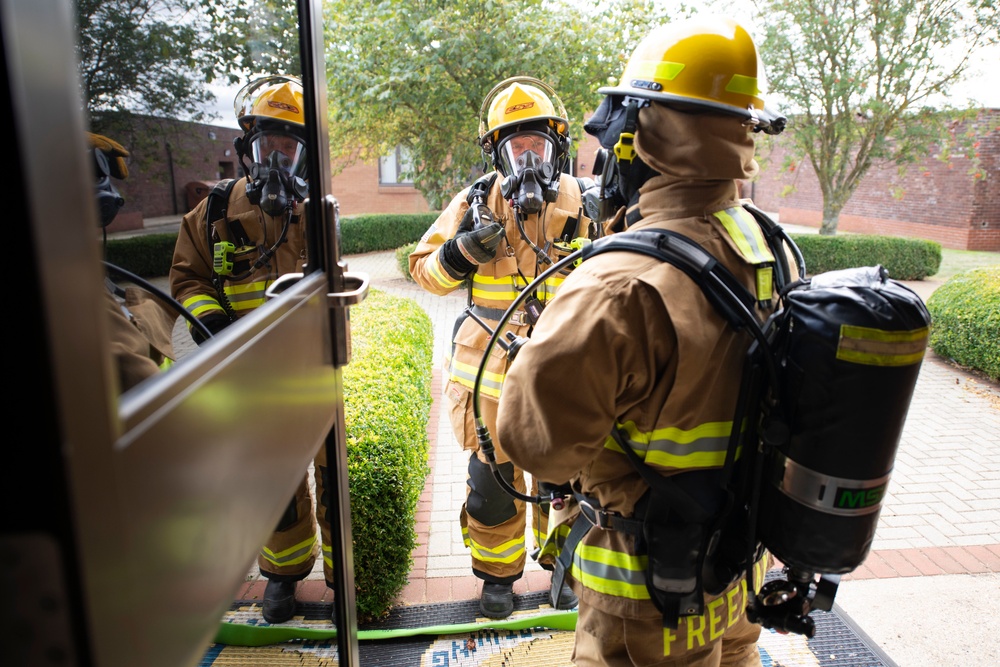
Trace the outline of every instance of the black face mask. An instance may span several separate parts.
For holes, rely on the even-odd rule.
[[[93,148],[92,153],[94,159],[96,176],[95,195],[102,229],[112,223],[120,209],[124,206],[125,201],[113,184],[110,177],[110,168],[106,157],[103,152]]]
[[[594,174],[600,187],[598,196],[589,203],[589,208],[606,220],[611,218],[619,208],[628,206],[637,195],[640,187],[649,179],[658,173],[643,162],[638,154],[634,153],[630,162],[619,164],[614,150],[623,132],[629,130],[628,123],[629,103],[642,105],[646,102],[615,95],[607,95],[584,127],[585,131],[598,139],[601,145],[594,166]],[[633,113],[638,114],[638,106]],[[631,131],[635,131],[633,124]]]
[[[296,202],[304,200],[307,194],[307,186],[304,180],[288,173],[287,157],[278,151],[274,151],[268,156],[266,164],[255,163],[251,165],[248,187],[248,198],[252,204],[258,204],[265,214],[274,217],[294,208]]]
[[[507,179],[502,183],[501,190],[502,194],[505,198],[514,200],[514,205],[527,215],[539,213],[542,209],[548,193],[548,186],[552,179],[553,169],[551,164],[543,161],[534,151],[526,151],[519,156],[517,162],[517,175]]]

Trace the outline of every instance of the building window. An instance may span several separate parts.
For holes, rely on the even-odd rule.
[[[409,174],[412,168],[409,152],[405,147],[398,146],[388,155],[379,158],[379,185],[402,185],[413,186],[412,178]]]

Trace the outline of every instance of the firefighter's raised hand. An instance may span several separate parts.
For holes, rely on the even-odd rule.
[[[505,230],[502,224],[494,221],[491,214],[487,219],[490,223],[480,227],[475,226],[473,208],[470,208],[463,218],[457,234],[442,245],[439,256],[444,269],[456,280],[463,279],[479,265],[489,262],[495,257],[499,246],[505,237]],[[482,221],[484,216],[480,215]]]
[[[505,229],[499,222],[493,222],[487,226],[456,236],[454,240],[466,258],[478,265],[488,262],[496,256],[497,249],[505,235]]]

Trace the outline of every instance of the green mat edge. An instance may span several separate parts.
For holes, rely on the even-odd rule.
[[[577,610],[561,611],[523,618],[419,627],[384,630],[358,630],[358,641],[373,641],[422,635],[443,635],[467,633],[490,629],[519,630],[534,628],[568,631],[576,630]],[[214,643],[235,646],[264,646],[303,639],[322,640],[334,639],[337,635],[336,628],[326,629],[242,624],[222,621],[214,639]]]

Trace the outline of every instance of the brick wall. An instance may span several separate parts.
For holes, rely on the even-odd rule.
[[[233,128],[139,116],[135,121],[133,137],[113,137],[123,143],[130,152],[128,180],[115,182],[126,202],[108,231],[117,231],[140,228],[144,218],[181,215],[188,211],[186,186],[193,181],[215,181],[221,178],[242,175],[232,140],[242,133]]]
[[[425,213],[430,211],[430,207],[420,192],[411,186],[401,185],[379,185],[378,163],[356,164],[346,168],[338,174],[332,177],[331,192],[339,203],[341,216],[347,217],[362,214],[395,213]]]
[[[978,137],[979,172],[986,178],[974,179],[969,172],[975,166],[970,158],[958,156],[944,163],[932,154],[901,172],[894,166],[872,168],[841,212],[837,231],[921,238],[937,241],[945,248],[991,251],[1000,251],[1000,109],[990,109],[983,112],[978,123],[970,127],[982,135]],[[807,160],[782,170],[785,152],[778,136],[774,153],[767,156],[767,166],[753,187],[753,199],[762,209],[778,212],[781,222],[818,227],[822,220],[822,198],[814,172]],[[794,187],[794,192],[781,196],[788,186]]]

